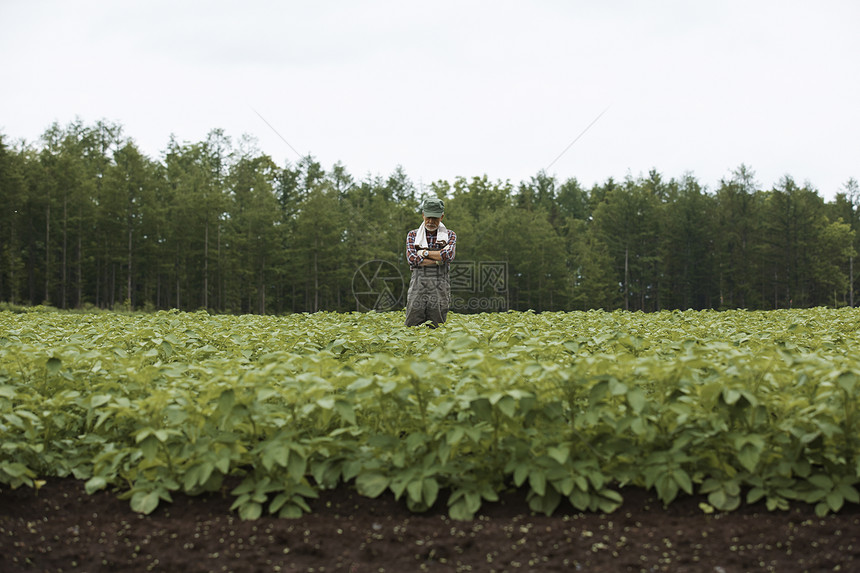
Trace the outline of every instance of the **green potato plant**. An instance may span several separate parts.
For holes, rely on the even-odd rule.
[[[853,351],[860,341],[860,314],[852,308],[786,311],[505,313],[450,316],[443,328],[432,331],[402,327],[402,312],[300,314],[281,317],[162,312],[146,315],[0,312],[0,487],[38,487],[46,476],[71,476],[85,481],[87,492],[112,488],[137,511],[148,514],[180,492],[194,495],[232,485],[233,507],[244,520],[268,513],[292,518],[308,511],[321,490],[351,486],[364,496],[392,495],[416,512],[444,506],[452,518],[468,520],[507,489],[526,488],[530,509],[550,515],[565,503],[579,511],[614,511],[622,504],[625,487],[651,488],[665,505],[684,495],[703,494],[702,511],[732,511],[744,503],[764,502],[769,510],[784,510],[792,503],[811,503],[820,516],[859,502],[860,361]]]

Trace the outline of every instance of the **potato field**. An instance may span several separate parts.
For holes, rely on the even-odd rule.
[[[376,507],[411,524],[432,518],[447,531],[467,530],[506,506],[551,528],[576,516],[606,522],[636,506],[655,516],[681,513],[712,527],[720,517],[804,515],[797,523],[842,519],[827,569],[857,557],[860,450],[860,313],[853,309],[643,313],[609,312],[454,314],[440,329],[404,328],[402,312],[227,316],[172,311],[144,314],[47,312],[36,308],[24,313],[0,312],[0,501],[22,508],[58,491],[80,490],[83,499],[100,499],[136,520],[161,519],[192,503],[220,503],[221,517],[242,527],[284,527],[331,515],[333,502],[356,508]],[[665,550],[650,557],[640,543],[629,563],[611,554],[611,543],[595,549],[557,546],[558,570],[577,564],[589,570],[678,570]],[[492,559],[492,549],[481,546],[478,567],[450,548],[444,557],[420,551],[404,558],[419,570],[475,570],[556,570],[546,554],[535,550],[533,560]],[[233,566],[227,570],[310,570],[379,571],[371,556],[348,557],[330,545],[326,561],[292,561],[288,552]],[[10,510],[0,518],[0,565],[63,570],[27,544],[13,545],[12,538],[27,533]],[[140,549],[131,562],[106,552],[88,568],[146,568]],[[781,548],[773,560],[754,558],[763,570],[779,570],[779,560],[809,569]],[[687,570],[716,570],[685,554]],[[744,560],[722,564],[724,571],[751,569]],[[362,517],[385,523],[373,510],[361,509]],[[217,559],[201,570],[220,570]]]

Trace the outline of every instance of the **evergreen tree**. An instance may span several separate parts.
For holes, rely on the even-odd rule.
[[[624,310],[657,310],[657,286],[654,280],[654,268],[659,259],[657,207],[657,198],[636,181],[628,179],[623,186],[617,186],[608,191],[603,199],[594,209],[593,222],[598,239],[607,246],[622,284],[622,301]]]
[[[759,193],[753,170],[743,164],[734,171],[731,180],[722,180],[716,194],[715,247],[719,289],[719,308],[757,308],[762,302],[762,294],[755,287],[759,275],[756,271],[761,258],[761,251],[757,246],[760,241],[761,212],[760,205],[762,197]]]
[[[706,194],[694,177],[688,175],[683,178],[678,186],[673,188],[665,208],[664,226],[660,249],[662,266],[661,299],[666,308],[705,309],[713,306],[716,289],[714,273],[715,199]]]
[[[570,309],[575,310],[601,309],[608,310],[618,309],[621,305],[622,283],[616,271],[607,245],[599,239],[593,226],[588,226],[584,220],[572,219],[570,223],[571,227],[567,234],[570,242]]]
[[[17,152],[8,147],[5,136],[0,132],[0,202],[4,207],[0,212],[0,300],[5,300],[15,304],[21,302],[22,289],[25,266],[23,255],[23,239],[25,235],[25,207],[27,196],[25,173],[29,150],[23,147]]]

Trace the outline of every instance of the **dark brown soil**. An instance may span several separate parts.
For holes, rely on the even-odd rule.
[[[202,571],[410,572],[415,571],[575,571],[706,571],[716,573],[756,571],[860,571],[860,505],[848,505],[838,514],[820,518],[804,503],[789,511],[769,513],[761,506],[744,507],[728,514],[703,514],[697,498],[680,499],[666,508],[647,491],[624,489],[625,504],[613,514],[590,514],[562,507],[551,517],[531,514],[521,492],[511,492],[498,503],[487,505],[472,523],[451,521],[441,507],[425,514],[412,514],[391,496],[373,500],[362,498],[346,487],[326,493],[312,504],[313,514],[293,520],[264,517],[255,521],[242,521],[228,509],[233,501],[229,495],[177,496],[148,516],[137,515],[112,492],[86,495],[81,481],[52,479],[37,492],[25,488],[0,491],[0,571],[169,571],[179,573]]]

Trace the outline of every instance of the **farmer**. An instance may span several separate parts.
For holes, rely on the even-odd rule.
[[[450,302],[449,266],[455,256],[456,234],[442,223],[444,216],[444,202],[439,199],[426,199],[422,206],[423,222],[419,228],[411,231],[407,234],[406,254],[412,273],[408,290],[405,326],[414,326],[430,321],[429,326],[434,328],[446,320]]]

